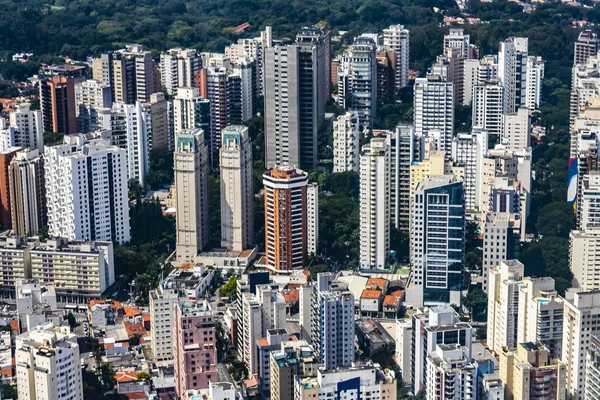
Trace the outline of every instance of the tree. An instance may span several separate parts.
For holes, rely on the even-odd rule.
[[[571,207],[563,201],[549,204],[541,209],[536,222],[537,229],[544,235],[568,238],[570,232],[575,226],[575,216]]]
[[[141,200],[144,195],[144,190],[137,179],[129,179],[128,182],[128,197],[130,201],[136,200],[137,201],[141,201]]]
[[[231,277],[226,284],[219,289],[219,296],[223,297],[232,298],[236,290],[236,282],[241,278],[237,277]]]
[[[384,344],[384,345],[372,351],[369,357],[372,361],[379,364],[384,368],[395,368],[395,363],[393,357],[395,353],[395,344]]]
[[[462,305],[466,307],[470,311],[473,321],[480,321],[485,320],[485,316],[487,309],[487,305],[488,301],[487,296],[481,289],[476,288],[468,293],[467,295],[462,297],[461,301]]]
[[[140,335],[135,334],[137,335],[132,335],[129,339],[129,345],[133,347],[138,346],[140,343]]]
[[[478,326],[476,329],[475,333],[477,340],[483,340],[487,339],[487,325],[482,325],[484,326]]]
[[[67,314],[67,318],[69,326],[72,328],[76,327],[77,324],[76,319],[72,312],[70,312]]]
[[[318,264],[313,266],[309,266],[308,268],[310,272],[310,276],[313,281],[316,280],[317,277],[319,273],[328,272],[329,272],[329,267],[325,264]]]
[[[3,398],[8,399],[18,399],[18,393],[16,387],[12,385],[4,384],[2,387],[3,394]]]
[[[151,379],[151,375],[149,373],[145,372],[141,371],[143,372],[140,372],[136,373],[136,378],[139,380],[146,380],[146,381]]]

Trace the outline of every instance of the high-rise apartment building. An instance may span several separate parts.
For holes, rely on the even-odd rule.
[[[425,389],[430,380],[436,378],[430,376],[427,366],[427,356],[433,353],[440,342],[446,345],[458,344],[466,349],[464,356],[467,360],[471,360],[472,336],[472,327],[469,323],[460,322],[459,317],[455,310],[448,305],[432,307],[426,311],[420,310],[412,316],[412,335],[411,372],[410,370],[413,393],[417,393],[420,389]]]
[[[594,335],[590,337],[590,342],[589,349],[586,356],[586,366],[585,377],[586,381],[585,398],[589,400],[596,400],[600,399],[600,340],[598,336]]]
[[[483,158],[488,148],[488,132],[480,129],[473,129],[471,133],[461,133],[457,134],[452,143],[452,161],[465,166],[465,178],[463,183],[465,194],[465,202],[467,210],[479,210],[481,191],[481,175],[483,162]]]
[[[307,185],[307,250],[308,254],[317,254],[319,242],[319,188],[317,183],[311,183]]]
[[[43,127],[42,114],[40,110],[32,110],[30,103],[22,103],[17,105],[15,109],[9,113],[9,119],[10,127],[15,129],[15,139],[14,143],[10,144],[12,146],[30,148],[37,148],[43,153],[43,135],[44,131]]]
[[[500,43],[498,54],[498,75],[503,87],[503,111],[507,113],[517,111],[520,107],[525,106],[526,102],[527,78],[528,40],[527,38],[512,37]]]
[[[152,336],[151,347],[153,360],[156,362],[168,362],[174,360],[174,339],[175,333],[174,329],[176,312],[175,307],[179,299],[179,290],[171,285],[167,288],[161,283],[158,288],[150,291],[149,296],[149,303],[150,325]]]
[[[600,306],[600,292],[595,290],[587,292],[573,290],[565,292],[564,303],[563,340],[562,347],[562,361],[567,367],[567,377],[566,381],[567,393],[567,398],[575,400],[583,400],[587,382],[585,375],[587,353],[590,347],[590,337],[600,334],[600,315],[598,311]]]
[[[459,49],[461,56],[466,59],[469,58],[470,39],[470,35],[465,35],[463,29],[455,28],[454,29],[450,29],[448,34],[444,36],[444,54],[448,54],[448,49]]]
[[[70,332],[68,326],[56,327],[52,323],[37,326],[32,330],[17,336],[15,357],[18,398],[28,400],[51,400],[55,399],[74,400],[83,400],[82,370],[79,362],[80,353],[76,335]]]
[[[2,225],[2,229],[7,230],[11,229],[12,225],[11,215],[10,180],[9,170],[10,164],[15,155],[22,149],[15,147],[10,147],[0,152],[0,222]]]
[[[359,171],[359,155],[360,151],[359,144],[360,134],[358,114],[353,111],[349,111],[344,114],[337,117],[333,124],[333,172]]]
[[[304,267],[307,255],[307,192],[308,174],[302,170],[287,166],[280,166],[267,171],[263,176],[264,191],[266,262],[268,267],[277,270],[289,270]]]
[[[502,133],[503,111],[503,93],[504,89],[498,79],[482,82],[473,87],[472,106],[472,121],[473,127],[479,128],[488,132],[488,134],[500,135]]]
[[[137,101],[142,102],[146,102],[150,100],[150,95],[160,90],[160,82],[156,81],[154,60],[150,51],[145,51],[143,46],[138,44],[128,44],[124,49],[112,52],[104,53],[93,61],[93,79],[99,82],[109,84],[111,88],[113,102],[120,102],[128,104],[132,104]]]
[[[282,294],[276,290],[271,288],[268,284],[255,285],[255,294],[251,293],[242,293],[241,299],[242,311],[243,329],[241,333],[241,347],[240,351],[242,360],[248,369],[249,377],[258,373],[258,351],[257,340],[266,336],[268,330],[275,329],[279,330],[285,328],[286,320],[286,304]]]
[[[525,277],[522,282],[522,285],[519,290],[518,332],[517,337],[517,343],[523,343],[527,342],[542,343],[550,352],[551,359],[560,359],[562,354],[562,344],[564,309],[564,303],[563,298],[559,297],[555,289],[555,280],[549,277],[535,278]]]
[[[419,183],[414,193],[411,208],[411,257],[414,289],[406,295],[415,300],[413,304],[426,305],[449,304],[460,304],[460,296],[463,278],[463,267],[465,228],[465,211],[463,183],[459,181],[452,175],[435,175],[429,177],[426,181]]]
[[[208,146],[205,139],[205,133],[199,129],[180,130],[176,136],[176,142],[174,158],[174,169],[177,211],[176,226],[176,235],[177,257],[178,261],[191,261],[208,243],[210,238],[209,229],[208,196]]]
[[[204,389],[209,388],[209,382],[219,380],[219,374],[217,368],[217,355],[215,317],[208,309],[207,303],[203,302],[193,303],[174,304],[174,314],[175,312],[173,330],[173,352],[174,358],[173,362],[175,378],[175,391],[179,397],[184,398],[187,390]]]
[[[370,125],[377,115],[377,68],[376,49],[377,45],[373,38],[367,35],[363,35],[355,38],[347,53],[342,58],[341,70],[338,74],[338,101],[345,107],[357,112],[361,126]]]
[[[181,131],[187,129],[202,129],[206,134],[210,134],[210,102],[200,96],[198,88],[177,88],[177,94],[173,100],[173,118],[174,134],[176,135]]]
[[[372,138],[370,143],[362,147],[360,158],[360,263],[361,269],[384,269],[388,267],[388,259],[390,247],[390,141],[387,136]]]
[[[415,135],[420,137],[429,132],[435,130],[440,132],[440,143],[439,150],[445,152],[448,159],[451,154],[451,146],[454,130],[454,92],[453,83],[445,81],[439,76],[431,75],[426,78],[416,78],[414,88],[414,117]]]
[[[403,231],[408,232],[409,228],[411,195],[410,184],[410,169],[413,162],[417,160],[417,145],[414,132],[414,127],[406,125],[397,125],[395,134],[392,138],[391,145],[390,204],[391,208],[390,212],[392,221],[395,228]]]
[[[296,400],[324,400],[334,397],[341,390],[346,394],[346,400],[359,400],[363,398],[362,393],[370,393],[370,400],[379,400],[392,399],[396,397],[396,382],[392,373],[388,371],[384,371],[377,365],[368,362],[366,365],[362,364],[335,369],[319,368],[316,376],[298,377],[294,383],[294,391]]]
[[[104,241],[70,242],[63,238],[40,240],[36,238],[27,239],[17,236],[0,236],[0,246],[1,268],[3,272],[0,278],[0,285],[3,292],[13,295],[18,279],[34,279],[44,283],[54,285],[58,301],[71,303],[84,301],[101,296],[107,288],[115,282],[113,254],[113,245],[111,241]]]
[[[395,82],[396,90],[408,86],[409,58],[409,44],[410,32],[402,25],[392,25],[388,28],[383,30],[383,45],[394,51],[395,55]]]
[[[87,80],[81,82],[75,83],[74,89],[77,124],[77,132],[83,133],[95,131],[101,127],[101,119],[98,112],[102,109],[110,108],[112,104],[111,88],[109,84],[100,82],[93,80]]]
[[[93,139],[88,141],[81,135],[65,136],[63,144],[45,148],[44,161],[44,173],[46,181],[46,193],[49,231],[52,236],[64,237],[70,240],[92,240],[115,241],[122,244],[130,241],[130,233],[127,178],[127,156],[125,150],[112,146],[105,139]]]
[[[354,316],[354,297],[347,287],[339,282],[332,280],[332,273],[319,273],[316,284],[313,290],[311,335],[313,346],[325,368],[330,369],[349,366],[353,363],[355,354],[353,345],[355,333]]]
[[[488,347],[495,353],[500,355],[505,347],[511,350],[515,349],[517,345],[519,298],[519,291],[524,273],[524,268],[523,264],[516,260],[505,260],[500,262],[500,265],[489,270],[488,294],[488,318],[487,335]]]
[[[160,74],[161,86],[170,95],[175,95],[178,88],[189,88],[193,87],[194,77],[201,67],[201,59],[195,50],[191,49],[172,48],[166,53],[160,54]]]
[[[517,151],[525,150],[530,147],[530,141],[531,119],[528,109],[521,107],[517,112],[505,114],[502,115],[502,132],[500,137],[502,145],[508,150]]]
[[[329,32],[322,28],[305,28],[300,30],[294,43],[279,45],[265,49],[264,83],[265,111],[266,164],[268,169],[283,164],[294,165],[308,169],[315,168],[317,163],[317,132],[324,118],[325,103],[329,99],[330,71],[330,56],[331,48]]]
[[[427,398],[448,400],[453,399],[464,399],[473,398],[477,389],[477,370],[471,362],[470,356],[471,350],[459,344],[448,344],[438,343],[433,352],[429,353],[426,360],[427,378],[425,390]]]
[[[554,399],[565,399],[565,379],[567,372],[567,366],[558,359],[552,359],[550,352],[543,344],[529,342],[519,343],[515,350],[504,349],[500,355],[500,378],[505,386],[505,399],[512,400],[530,400],[543,398]]]
[[[227,68],[210,67],[202,68],[196,76],[196,86],[199,90],[199,95],[210,102],[210,133],[211,153],[215,158],[221,145],[221,131],[228,126],[228,111],[229,107],[228,100],[229,78]]]
[[[43,132],[51,132],[67,134],[73,134],[77,132],[76,112],[75,101],[74,80],[71,78],[56,76],[49,79],[40,81],[39,87],[40,95],[40,106],[42,115],[43,127]]]
[[[520,220],[520,215],[509,212],[494,212],[490,211],[485,214],[484,226],[482,271],[483,280],[482,289],[487,294],[489,283],[488,281],[490,269],[499,266],[502,261],[518,259],[520,250],[521,227]]]
[[[220,149],[221,201],[221,247],[231,250],[241,251],[250,248],[254,242],[254,200],[252,166],[252,146],[247,127],[240,125],[233,125],[224,129],[221,134],[223,143]]]
[[[585,65],[590,57],[596,56],[598,52],[599,47],[599,43],[597,35],[590,30],[586,30],[579,33],[578,39],[574,42],[574,65],[580,64]]]
[[[12,230],[17,236],[27,236],[36,235],[42,227],[47,226],[46,193],[44,171],[44,161],[37,147],[16,152],[8,168],[8,173],[9,181],[11,222]]]
[[[318,360],[315,356],[313,349],[306,341],[295,340],[282,342],[278,349],[270,353],[269,360],[269,372],[270,396],[272,400],[294,400],[294,383],[297,376],[314,376],[317,374]]]
[[[541,102],[541,96],[542,82],[544,78],[545,64],[544,60],[538,56],[528,56],[526,63],[526,97],[524,106],[530,110],[537,110]]]
[[[239,57],[234,61],[233,68],[233,73],[229,76],[239,76],[240,86],[240,103],[241,107],[240,114],[240,121],[246,121],[254,116],[254,107],[257,102],[254,95],[256,83],[255,78],[256,72],[255,74],[256,65],[249,57],[245,56],[243,57]],[[235,121],[235,119],[230,115],[230,120]]]

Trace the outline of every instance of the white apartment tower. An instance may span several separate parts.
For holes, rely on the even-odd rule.
[[[43,153],[43,124],[41,110],[31,110],[31,107],[29,103],[21,103],[16,106],[15,110],[9,114],[9,123],[11,128],[14,128],[15,132],[14,144],[9,145],[12,146],[30,148],[37,148]]]
[[[313,317],[312,334],[312,343],[326,369],[332,369],[349,366],[353,363],[355,354],[353,345],[355,333],[354,316],[354,297],[351,292],[337,285],[332,285],[332,273],[320,273],[317,279],[312,308]]]
[[[453,83],[444,81],[440,76],[431,75],[426,78],[416,78],[414,88],[414,116],[415,136],[420,137],[431,131],[436,130],[440,132],[440,143],[439,150],[446,152],[446,157],[450,157],[451,151],[451,146],[454,130],[454,94]]]
[[[428,399],[455,400],[473,398],[477,390],[477,370],[470,360],[470,350],[459,344],[445,344],[441,343],[436,345],[435,350],[428,355],[426,363],[427,375],[425,390]]]
[[[93,80],[87,80],[75,83],[75,101],[77,125],[77,130],[82,133],[91,132],[101,128],[102,123],[99,115],[99,111],[112,107],[112,97],[110,84],[103,83]]]
[[[502,133],[503,111],[503,93],[504,89],[499,80],[495,79],[490,81],[486,81],[476,85],[473,87],[472,106],[472,126],[478,128],[488,131],[488,134],[499,135]]]
[[[567,367],[566,385],[567,389],[567,398],[573,400],[583,400],[587,383],[585,373],[586,368],[587,354],[590,347],[591,336],[600,334],[600,291],[579,292],[574,290],[565,292],[564,303],[563,340],[562,345],[562,361]]]
[[[159,362],[171,361],[174,357],[174,350],[173,345],[174,341],[175,307],[179,298],[179,292],[176,288],[170,287],[164,287],[162,283],[157,288],[149,292],[149,304],[150,324],[152,335],[151,345],[153,360]]]
[[[221,247],[231,250],[241,251],[250,248],[254,242],[253,238],[254,228],[254,200],[252,166],[252,146],[247,127],[239,125],[225,127],[221,134],[222,144],[220,151],[221,197]]]
[[[360,134],[358,113],[349,110],[346,114],[338,116],[333,123],[333,156],[334,158],[333,173],[349,171],[359,172],[359,144]]]
[[[45,148],[44,160],[49,231],[51,236],[63,237],[72,240],[90,240],[115,241],[121,244],[129,242],[130,238],[129,211],[127,181],[127,156],[125,150],[109,145],[107,141],[102,139],[94,139],[86,142],[81,135],[65,136],[63,144]]]
[[[541,94],[542,82],[544,78],[545,63],[540,56],[529,56],[527,59],[526,69],[527,67],[526,76],[526,101],[524,106],[530,110],[534,110],[538,109],[541,101]]]
[[[360,263],[361,269],[385,269],[388,265],[387,261],[390,248],[390,180],[389,172],[390,166],[390,145],[388,137],[377,137],[370,140],[370,144],[363,146],[360,157]]]
[[[194,77],[201,67],[201,60],[196,51],[192,49],[173,48],[166,53],[160,54],[160,74],[162,87],[166,90],[169,95],[175,95],[178,88],[190,88],[194,86]]]
[[[502,83],[503,89],[503,110],[507,113],[516,111],[521,107],[526,105],[526,97],[527,80],[526,76],[527,70],[528,48],[528,39],[524,38],[512,37],[500,43],[498,54],[498,77]]]
[[[319,239],[319,188],[317,183],[311,183],[307,185],[307,200],[306,204],[307,212],[307,254],[317,254]]]
[[[505,149],[515,151],[520,151],[528,149],[530,146],[530,138],[531,120],[529,112],[529,109],[522,107],[517,112],[505,114],[502,117],[503,121],[502,126],[501,142]]]
[[[410,32],[402,25],[392,25],[388,28],[383,30],[383,45],[391,49],[395,52],[396,59],[395,72],[395,79],[396,89],[399,89],[408,86],[409,58],[409,44]]]
[[[456,28],[454,29],[450,29],[448,34],[444,36],[444,54],[448,56],[448,49],[459,49],[459,53],[461,57],[465,59],[469,58],[470,35],[465,35],[463,29]]]
[[[490,211],[485,213],[484,220],[484,226],[482,275],[483,277],[482,290],[488,294],[489,274],[490,269],[499,266],[502,261],[518,259],[520,247],[521,230],[520,215],[509,212],[494,212]]]
[[[510,350],[517,347],[518,330],[519,292],[524,273],[524,268],[523,264],[516,260],[503,260],[498,267],[490,268],[489,275],[488,304],[488,315],[487,338],[488,347],[496,354],[502,354],[503,348],[506,347]]]
[[[76,335],[70,332],[68,327],[55,327],[53,323],[40,325],[16,338],[16,350],[15,355],[18,398],[26,400],[53,400],[57,399],[72,400],[83,400],[82,370],[80,366],[80,353]]]
[[[176,233],[177,261],[191,261],[209,242],[208,187],[208,147],[205,141],[204,132],[200,130],[183,130],[176,135],[176,147],[174,157],[174,166],[177,216],[176,221]]]
[[[187,129],[202,129],[207,135],[210,131],[210,102],[200,97],[198,88],[177,88],[177,94],[173,100],[173,128],[175,136],[181,131]]]
[[[414,161],[416,161],[419,150],[417,149],[418,145],[414,132],[414,127],[406,125],[397,125],[395,134],[391,139],[390,188],[390,198],[391,218],[395,228],[407,232],[409,231],[411,193],[410,178],[410,168]]]
[[[452,157],[453,161],[464,166],[465,170],[464,177],[465,202],[467,210],[479,210],[481,191],[481,178],[483,162],[483,158],[488,148],[488,135],[487,131],[480,129],[473,129],[471,134],[461,133],[457,134],[452,143]]]
[[[560,359],[562,354],[563,319],[564,303],[563,298],[558,295],[555,289],[555,280],[549,277],[535,278],[527,277],[523,279],[522,285],[519,290],[519,303],[517,343],[533,342],[534,343],[542,343],[547,347],[550,352],[552,359]]]

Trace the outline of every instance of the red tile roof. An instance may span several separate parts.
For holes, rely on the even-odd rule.
[[[142,337],[147,335],[147,332],[141,322],[139,323],[132,324],[128,322],[124,322],[124,325],[128,335],[130,338],[135,335],[141,336]]]
[[[370,288],[374,286],[380,289],[383,289],[388,282],[386,279],[382,278],[369,278],[366,284],[366,287]]]
[[[368,298],[373,299],[377,299],[381,297],[382,295],[381,291],[380,290],[364,289],[361,295],[361,299],[366,299]]]
[[[12,330],[19,330],[19,325],[17,321],[13,319],[11,319],[10,322],[10,326]]]
[[[133,317],[141,315],[141,313],[139,309],[130,307],[125,307],[123,308],[124,312],[124,316],[129,317]]]
[[[131,372],[118,372],[114,375],[115,379],[118,383],[126,382],[137,381],[137,372],[133,371]]]

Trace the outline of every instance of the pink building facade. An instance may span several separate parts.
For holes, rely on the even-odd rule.
[[[207,389],[210,381],[215,382],[219,381],[217,366],[216,331],[213,317],[203,303],[189,303],[191,304],[175,305],[176,316],[174,330],[174,356],[175,388],[179,398],[185,398],[186,390]]]

